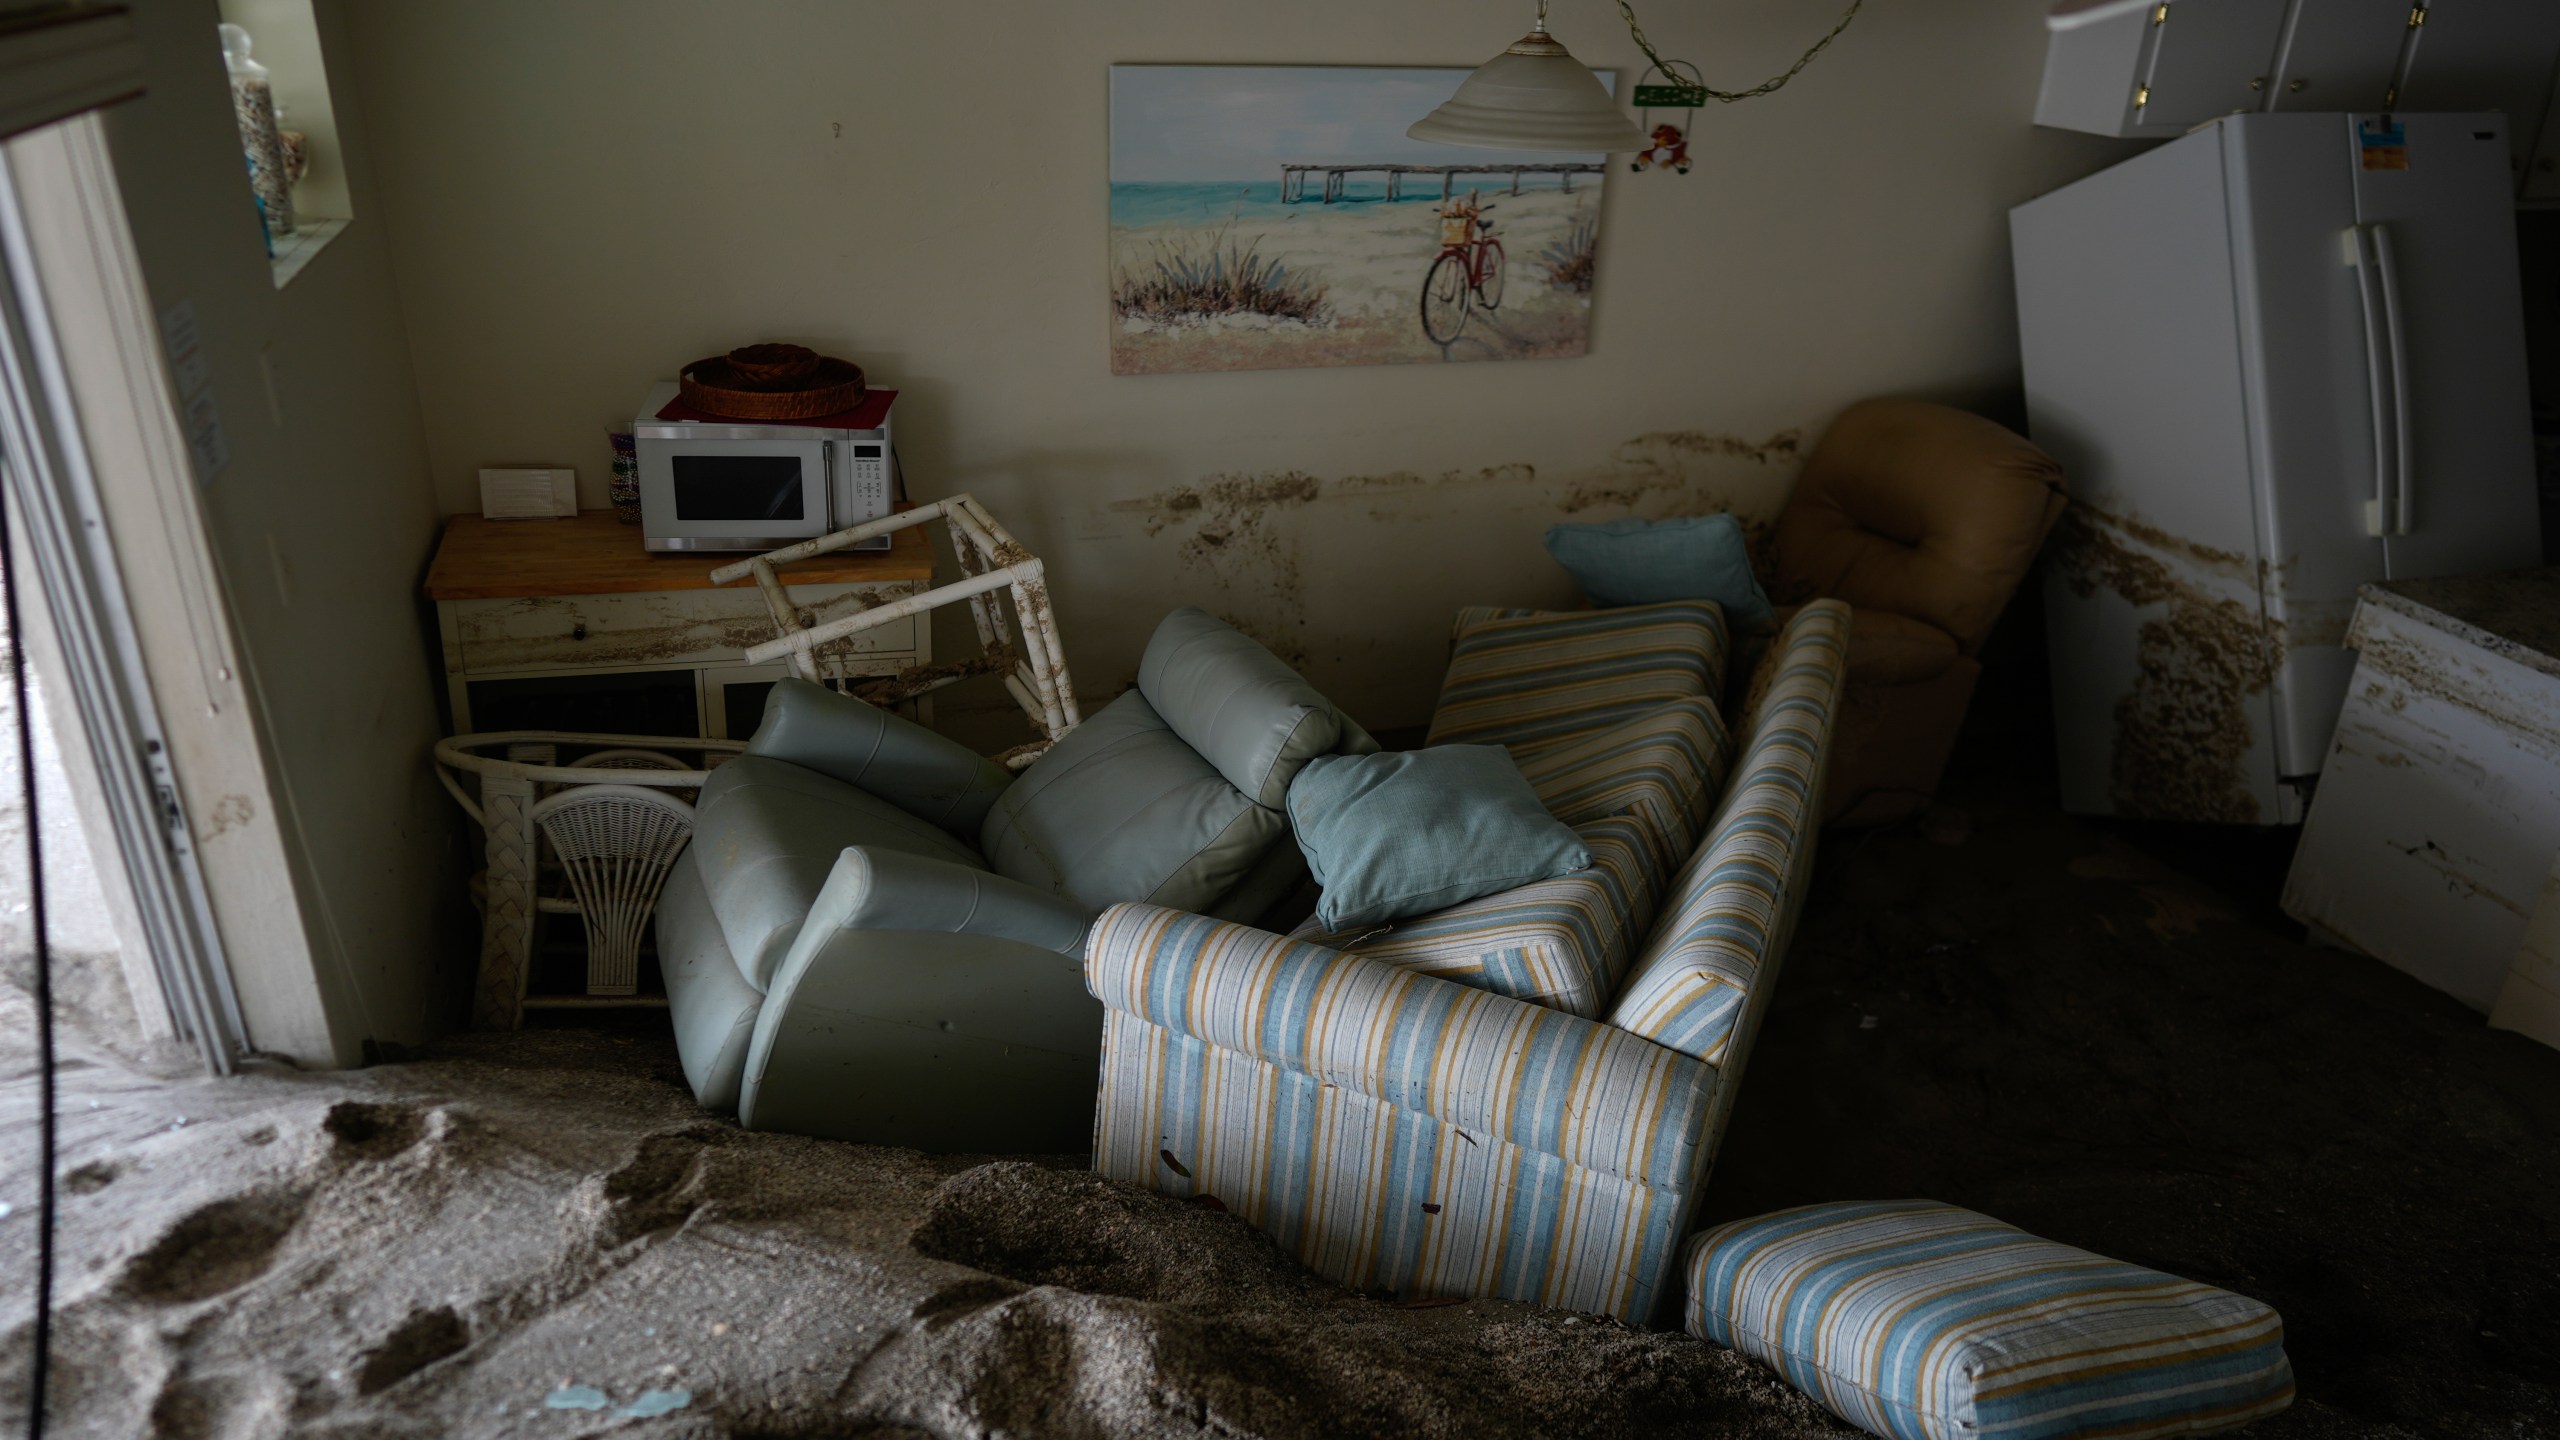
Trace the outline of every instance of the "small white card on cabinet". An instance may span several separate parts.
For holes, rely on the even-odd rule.
[[[510,468],[483,468],[478,472],[484,518],[567,518],[577,514],[575,474],[574,468]]]

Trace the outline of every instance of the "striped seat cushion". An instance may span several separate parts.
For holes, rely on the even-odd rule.
[[[2031,1440],[2083,1436],[2136,1437],[2193,1434],[2244,1424],[2281,1411],[2294,1395],[2279,1316],[2262,1302],[2034,1237],[1980,1214],[1932,1201],[1818,1204],[1724,1225],[1695,1237],[1688,1252],[1687,1329],[1765,1361],[1849,1422],[1897,1440]]]
[[[1688,858],[1723,787],[1734,749],[1719,709],[1711,699],[1701,696],[1677,700],[1654,711],[1568,743],[1542,749],[1520,762],[1521,772],[1548,810],[1567,825],[1577,826],[1602,817],[1628,815],[1644,826],[1657,888]]]
[[[1720,695],[1728,647],[1728,629],[1721,607],[1710,601],[1677,601],[1604,610],[1556,612],[1469,607],[1457,615],[1451,659],[1426,743],[1505,744],[1519,757],[1590,734],[1683,698]]]
[[[1611,817],[1575,826],[1593,860],[1589,867],[1362,932],[1329,934],[1311,917],[1290,936],[1588,1018],[1596,1015],[1625,973],[1635,945],[1651,920],[1656,892],[1650,830],[1634,817]]]
[[[1798,613],[1755,682],[1762,693],[1747,750],[1712,821],[1709,836],[1666,891],[1662,918],[1635,961],[1630,978],[1607,1012],[1608,1023],[1712,1064],[1723,1066],[1753,992],[1770,981],[1803,887],[1796,875],[1808,864],[1819,815],[1820,782],[1845,663],[1848,608],[1835,601],[1819,601]]]

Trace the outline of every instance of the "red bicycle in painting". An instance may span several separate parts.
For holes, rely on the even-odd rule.
[[[1427,337],[1443,348],[1454,342],[1464,328],[1473,305],[1480,303],[1488,310],[1498,309],[1504,292],[1504,250],[1482,218],[1496,207],[1479,205],[1472,191],[1466,200],[1449,202],[1441,211],[1442,248],[1426,274],[1420,302],[1420,317]]]

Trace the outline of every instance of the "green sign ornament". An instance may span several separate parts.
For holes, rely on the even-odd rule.
[[[1632,93],[1635,106],[1647,108],[1653,107],[1693,109],[1703,107],[1708,97],[1705,87],[1682,85],[1638,85]]]

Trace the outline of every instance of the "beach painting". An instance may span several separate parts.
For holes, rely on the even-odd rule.
[[[1606,156],[1481,149],[1413,141],[1404,130],[1452,95],[1468,68],[1115,64],[1110,71],[1110,212],[1111,362],[1114,374],[1566,357],[1586,352]]]

